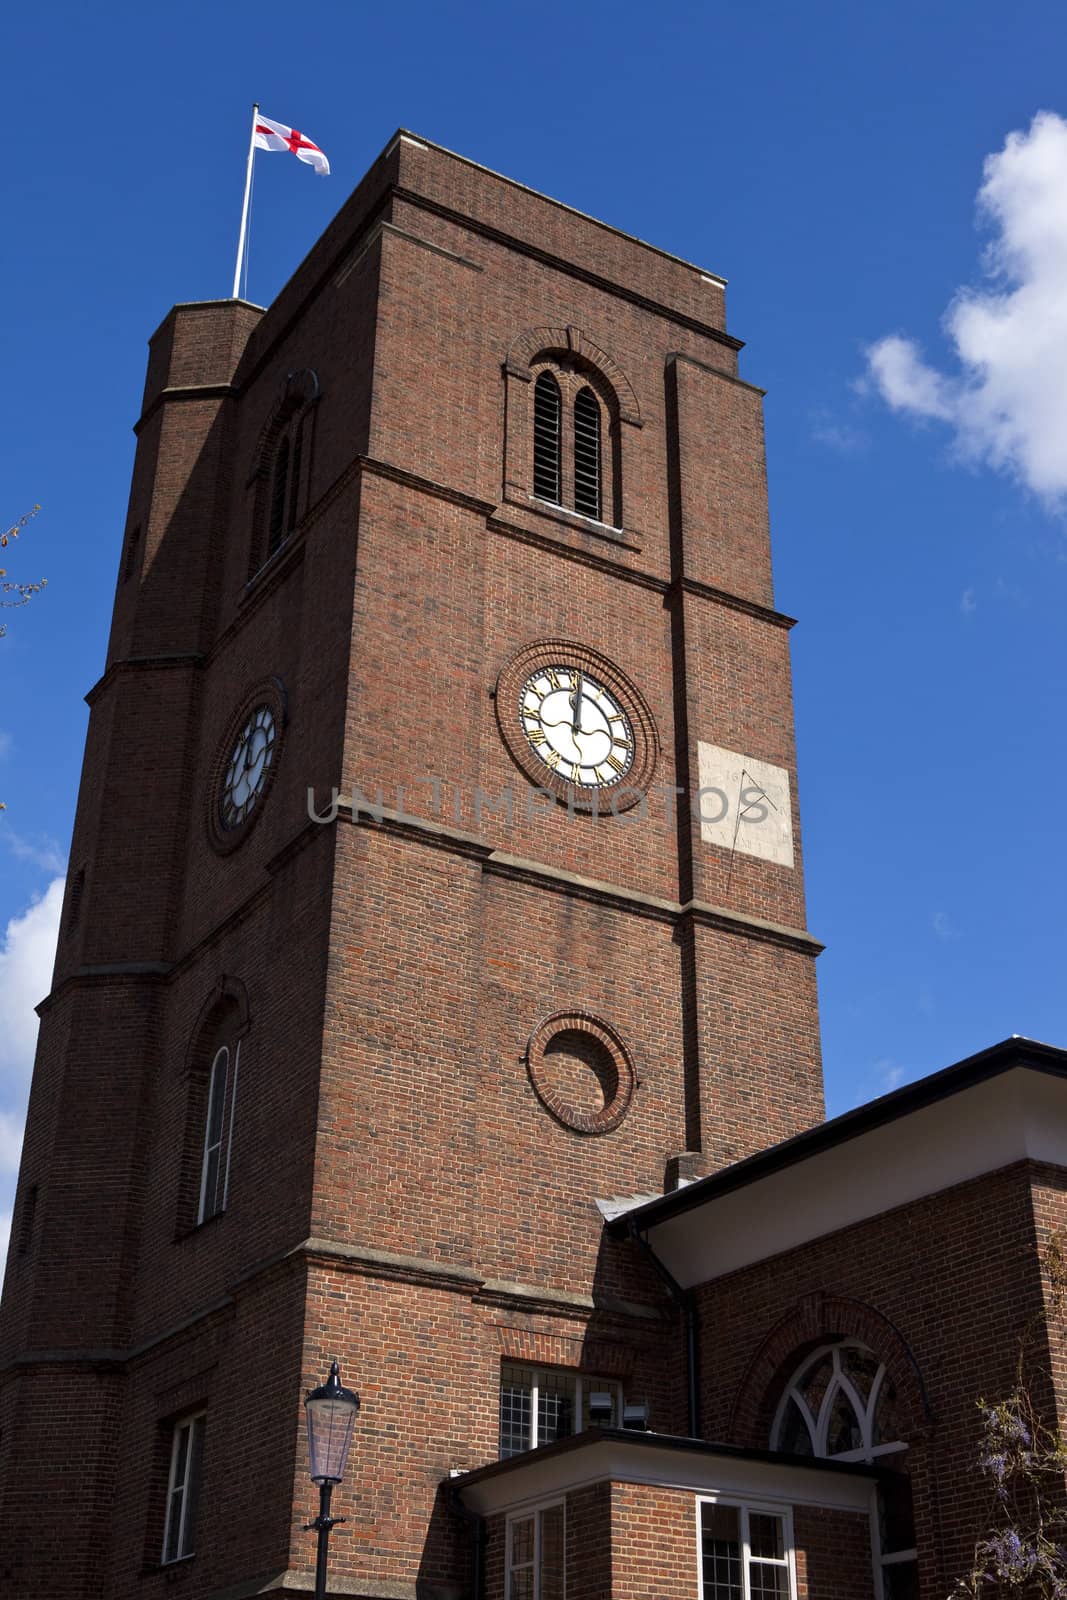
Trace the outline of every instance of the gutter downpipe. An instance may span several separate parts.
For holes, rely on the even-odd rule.
[[[627,1216],[628,1237],[644,1251],[657,1274],[665,1285],[672,1299],[682,1312],[685,1330],[689,1437],[696,1439],[701,1438],[698,1369],[698,1315],[693,1289],[683,1289],[653,1249],[646,1235],[640,1232],[633,1216]]]
[[[451,1506],[467,1524],[471,1531],[472,1539],[471,1584],[471,1600],[482,1600],[484,1585],[484,1560],[487,1537],[485,1518],[465,1505],[459,1492],[455,1487],[450,1485],[448,1491],[448,1497]]]

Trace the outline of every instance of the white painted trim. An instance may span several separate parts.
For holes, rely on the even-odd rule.
[[[229,1188],[230,1168],[233,1144],[234,1121],[238,1082],[240,1049],[239,1039],[233,1051],[233,1071],[229,1086],[230,1103],[228,1128],[226,1135],[226,1153],[223,1179],[222,1210],[227,1210]]]
[[[539,1444],[541,1384],[539,1380],[543,1377],[556,1373],[574,1380],[574,1411],[571,1435],[581,1433],[587,1425],[585,1421],[585,1402],[589,1394],[600,1392],[610,1392],[614,1409],[611,1426],[621,1426],[625,1397],[621,1381],[569,1369],[508,1359],[502,1362],[500,1385],[501,1390],[505,1387],[504,1367],[530,1378],[530,1415],[526,1449],[546,1448]]]
[[[193,1465],[198,1423],[202,1432],[206,1411],[202,1410],[176,1419],[172,1426],[170,1463],[168,1475],[166,1507],[160,1565],[169,1566],[196,1553],[185,1548],[185,1533],[189,1509],[189,1486]],[[172,1528],[173,1498],[179,1486],[176,1480],[180,1436],[183,1429],[189,1429],[185,1463],[185,1474],[180,1486],[182,1494],[178,1525],[176,1554],[168,1559],[166,1554]]]
[[[1025,1159],[1067,1167],[1067,1079],[1021,1067],[1001,1073],[753,1180],[649,1227],[648,1236],[658,1256],[683,1288],[703,1283],[835,1231]]]
[[[798,1584],[795,1560],[795,1538],[791,1505],[776,1502],[742,1501],[733,1496],[714,1493],[698,1496],[695,1502],[696,1528],[696,1545],[698,1569],[698,1594],[701,1600],[705,1600],[703,1576],[703,1537],[701,1507],[705,1504],[729,1506],[739,1511],[739,1531],[740,1539],[743,1600],[751,1600],[750,1567],[754,1558],[758,1564],[785,1566],[789,1585],[789,1600],[797,1600]],[[784,1562],[764,1562],[750,1556],[750,1534],[749,1517],[752,1512],[779,1517],[783,1520]]]
[[[220,1179],[224,1163],[223,1145],[226,1141],[225,1111],[229,1080],[230,1051],[227,1045],[221,1045],[216,1051],[208,1074],[206,1101],[204,1111],[204,1133],[201,1154],[201,1171],[197,1223],[201,1224],[222,1209],[217,1203]],[[215,1144],[209,1143],[216,1089],[216,1072],[221,1058],[224,1058],[222,1078],[219,1139]],[[218,1166],[215,1179],[215,1194],[209,1211],[207,1189],[210,1154],[218,1149]]]
[[[514,1512],[605,1481],[703,1494],[724,1494],[747,1500],[766,1500],[829,1509],[860,1511],[868,1508],[871,1486],[870,1475],[827,1471],[819,1467],[749,1459],[621,1441],[594,1439],[587,1445],[558,1451],[534,1450],[518,1465],[465,1486],[462,1477],[452,1480],[467,1505],[481,1515]]]
[[[566,1521],[566,1499],[556,1496],[518,1510],[508,1515],[506,1523],[505,1558],[504,1577],[505,1600],[511,1600],[513,1530],[515,1523],[533,1519],[534,1529],[532,1565],[533,1577],[533,1600],[540,1600],[541,1582],[541,1536],[540,1513],[559,1505],[563,1513],[563,1572],[564,1592],[566,1588],[567,1542]]]
[[[560,502],[551,501],[530,492],[527,497],[536,507],[543,507],[547,510],[564,513],[566,517],[575,519],[579,522],[587,524],[596,529],[601,529],[614,534],[625,534],[625,528],[607,523],[601,520],[576,511],[572,508]]]

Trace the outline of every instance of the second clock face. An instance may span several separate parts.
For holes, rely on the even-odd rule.
[[[520,691],[519,715],[523,731],[531,749],[548,770],[565,781],[591,790],[618,784],[630,771],[634,763],[635,743],[633,727],[618,700],[605,684],[584,668],[563,661],[542,666],[525,678]]]
[[[233,829],[246,819],[263,790],[273,757],[276,735],[275,721],[270,707],[266,705],[256,707],[240,730],[223,778],[220,802],[220,819],[224,829]]]

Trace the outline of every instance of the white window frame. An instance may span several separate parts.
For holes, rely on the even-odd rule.
[[[499,1436],[499,1397],[504,1385],[504,1368],[509,1367],[531,1375],[530,1402],[530,1422],[527,1449],[545,1448],[539,1442],[539,1410],[540,1376],[552,1373],[563,1373],[575,1379],[574,1407],[576,1424],[570,1436],[582,1432],[584,1424],[584,1404],[589,1394],[604,1392],[612,1394],[613,1416],[610,1426],[621,1426],[624,1400],[622,1385],[619,1380],[596,1377],[567,1369],[516,1361],[505,1361],[501,1368],[498,1389],[498,1440]]]
[[[232,1048],[222,1044],[216,1051],[208,1074],[197,1219],[197,1227],[227,1209],[230,1167],[239,1067],[240,1041]],[[211,1140],[213,1113],[217,1093],[221,1093],[218,1139]],[[218,1152],[218,1163],[215,1171],[214,1194],[210,1194],[211,1157]],[[218,1089],[221,1063],[221,1090]]]
[[[907,1450],[907,1443],[901,1440],[872,1444],[873,1428],[883,1384],[887,1374],[886,1364],[881,1361],[866,1404],[841,1366],[839,1352],[846,1347],[861,1349],[874,1356],[869,1347],[854,1339],[847,1339],[824,1345],[810,1353],[794,1373],[779,1402],[771,1431],[771,1449],[780,1449],[779,1438],[789,1401],[795,1400],[813,1441],[813,1457],[848,1462],[872,1462],[877,1457]],[[827,1449],[827,1437],[836,1393],[841,1390],[857,1418],[863,1440],[859,1448],[830,1455]],[[820,1405],[818,1418],[814,1418],[798,1385],[798,1378],[806,1374],[824,1355],[832,1355],[833,1373]]]
[[[736,1509],[739,1515],[742,1591],[743,1600],[751,1600],[751,1567],[776,1566],[786,1573],[789,1600],[797,1600],[798,1595],[792,1509],[790,1505],[737,1498],[728,1494],[710,1494],[697,1497],[696,1509],[696,1536],[699,1600],[711,1600],[710,1594],[706,1595],[704,1580],[703,1523],[703,1505]],[[751,1556],[749,1520],[751,1514],[774,1516],[782,1521],[784,1557],[780,1559]]]
[[[161,1564],[169,1565],[192,1556],[196,1552],[189,1537],[190,1483],[198,1444],[202,1463],[202,1456],[206,1411],[202,1410],[179,1419],[173,1424],[164,1531],[161,1552]],[[184,1432],[188,1434],[184,1466],[184,1477],[178,1481],[182,1436]],[[175,1554],[168,1556],[175,1515],[178,1519],[175,1543]],[[198,1503],[200,1495],[199,1479],[194,1486],[195,1498]],[[194,1502],[193,1509],[194,1523],[197,1506]]]
[[[512,1579],[516,1569],[513,1559],[514,1529],[517,1524],[532,1520],[534,1530],[532,1562],[522,1564],[522,1570],[529,1566],[533,1572],[532,1600],[541,1600],[542,1576],[542,1515],[548,1510],[559,1507],[563,1514],[563,1542],[562,1593],[566,1593],[567,1540],[566,1531],[566,1499],[557,1497],[530,1505],[508,1516],[506,1524],[505,1577],[505,1600],[512,1600]]]
[[[825,1344],[809,1354],[794,1372],[778,1404],[770,1436],[772,1449],[778,1449],[781,1430],[790,1400],[795,1401],[811,1436],[815,1458],[870,1463],[879,1457],[903,1454],[909,1447],[903,1440],[873,1444],[873,1431],[882,1388],[887,1376],[886,1362],[880,1361],[866,1404],[841,1366],[840,1351],[846,1348],[862,1349],[877,1358],[876,1353],[860,1340],[849,1338]],[[830,1455],[827,1449],[828,1435],[835,1397],[838,1391],[844,1394],[859,1424],[863,1442],[859,1448]],[[878,1600],[884,1599],[883,1571],[888,1567],[917,1561],[917,1548],[883,1554],[878,1514],[876,1509],[872,1514],[872,1544]],[[797,1382],[826,1354],[832,1355],[833,1373],[820,1403],[818,1416],[814,1418]]]

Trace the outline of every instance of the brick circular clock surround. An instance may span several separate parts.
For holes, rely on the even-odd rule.
[[[287,717],[287,696],[281,680],[272,676],[247,693],[218,746],[211,771],[207,799],[207,824],[210,841],[218,853],[227,854],[243,842],[263,811],[279,763]]]
[[[566,1127],[583,1134],[605,1134],[618,1127],[629,1110],[637,1080],[631,1056],[617,1032],[603,1020],[583,1011],[562,1011],[545,1018],[532,1033],[527,1046],[527,1067],[531,1083],[543,1106]]]
[[[581,642],[562,639],[546,639],[527,645],[509,660],[498,677],[495,701],[499,729],[511,756],[529,781],[572,809],[600,814],[617,814],[640,804],[651,782],[660,750],[653,714],[634,683],[614,662]],[[580,766],[590,777],[576,782],[572,777],[580,762],[557,772],[550,763],[559,753],[543,733],[551,725],[530,709],[543,690],[546,700],[553,689],[581,735],[582,716],[591,724],[584,732],[590,758]],[[538,754],[537,742],[546,755]]]

